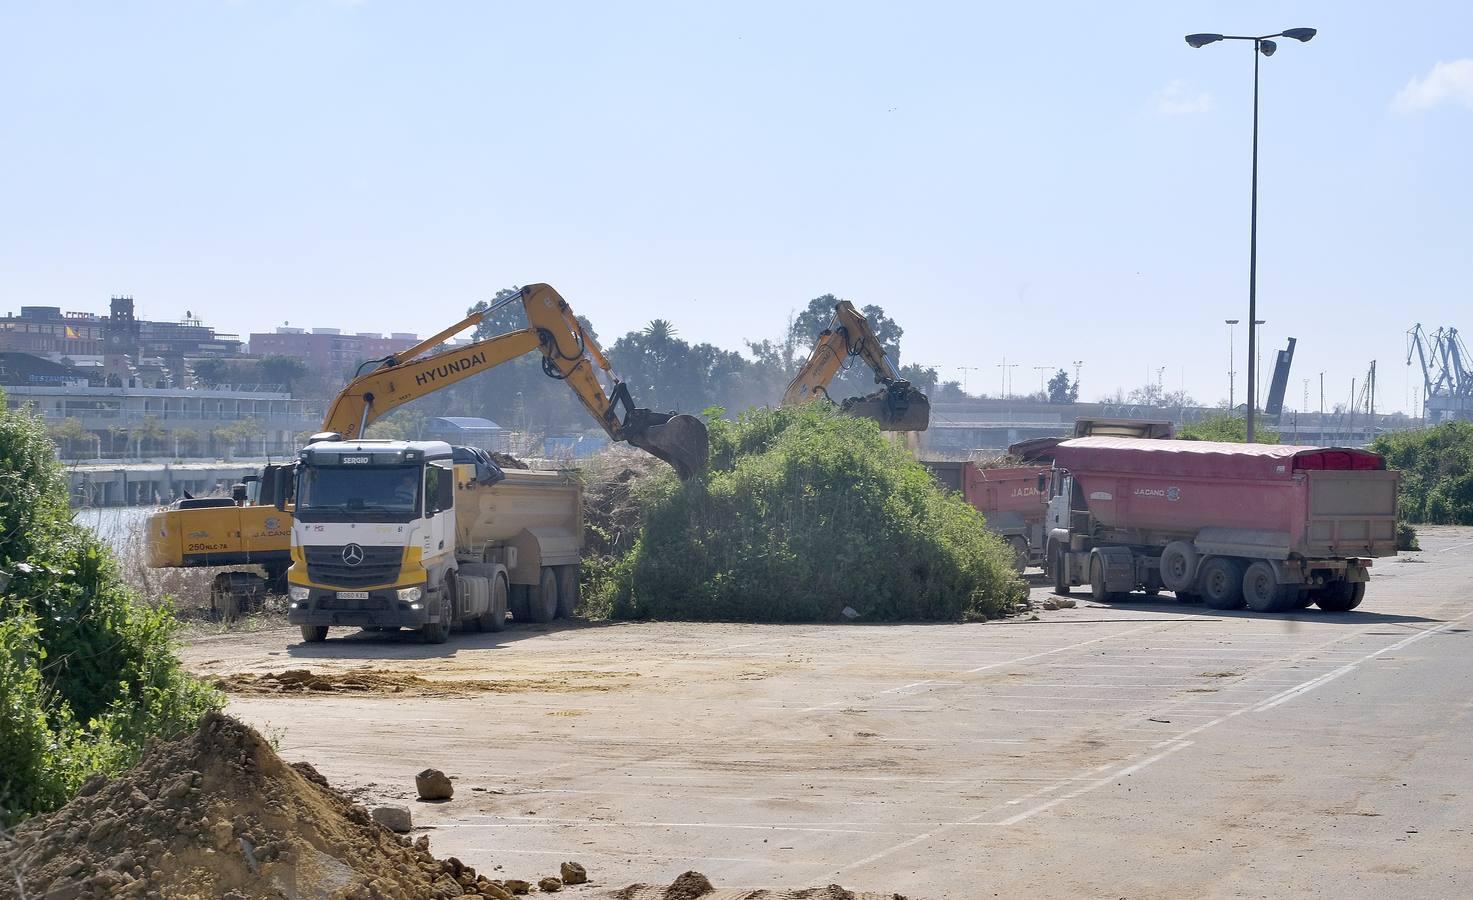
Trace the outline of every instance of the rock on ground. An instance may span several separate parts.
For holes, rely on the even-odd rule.
[[[410,810],[404,806],[391,805],[378,807],[372,810],[372,819],[392,831],[399,833],[408,833],[412,827],[412,822]]]
[[[454,789],[450,779],[442,771],[432,768],[428,768],[417,774],[415,778],[416,788],[420,800],[426,801],[447,800],[452,798]]]

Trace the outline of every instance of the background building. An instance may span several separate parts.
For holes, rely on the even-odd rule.
[[[419,342],[418,335],[407,333],[394,333],[386,337],[380,333],[345,334],[338,328],[316,328],[309,330],[292,327],[277,327],[273,333],[251,333],[249,339],[250,354],[259,357],[278,355],[302,359],[311,374],[333,381],[342,382],[364,361],[381,358],[406,349]]]

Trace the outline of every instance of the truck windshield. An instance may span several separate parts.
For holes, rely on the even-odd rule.
[[[303,467],[297,494],[296,516],[304,521],[320,521],[345,518],[355,519],[406,520],[417,516],[420,506],[422,468],[414,466],[378,467],[310,467]]]

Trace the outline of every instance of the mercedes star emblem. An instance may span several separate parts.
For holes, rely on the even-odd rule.
[[[349,543],[344,547],[341,555],[345,564],[349,566],[358,566],[363,562],[364,556],[363,548],[358,543]]]

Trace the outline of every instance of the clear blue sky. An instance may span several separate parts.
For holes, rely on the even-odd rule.
[[[824,291],[882,306],[905,326],[904,359],[927,364],[996,394],[1004,356],[1019,390],[1038,384],[1034,367],[1082,361],[1085,399],[1142,384],[1153,367],[1204,402],[1226,397],[1227,317],[1245,319],[1252,54],[1245,43],[1188,49],[1185,32],[1266,33],[1301,25],[1321,29],[1309,45],[1288,41],[1263,66],[1259,297],[1265,344],[1301,339],[1289,402],[1299,404],[1302,379],[1324,371],[1331,403],[1377,358],[1381,409],[1407,406],[1404,332],[1415,322],[1473,328],[1473,180],[1473,12],[1466,3],[1096,3],[1033,4],[360,2],[6,3],[0,15],[0,311],[34,303],[101,311],[111,293],[132,293],[148,317],[179,318],[187,308],[226,331],[266,330],[280,324],[431,333],[503,285],[547,280],[610,338],[658,316],[674,320],[683,337],[731,346],[780,333],[787,313]]]

